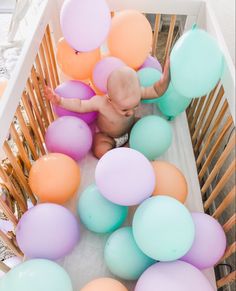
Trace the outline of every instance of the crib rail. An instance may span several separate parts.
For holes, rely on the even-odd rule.
[[[15,72],[11,85],[7,89],[0,104],[0,146],[3,152],[3,157],[0,163],[0,216],[12,222],[15,227],[19,219],[28,208],[31,203],[36,205],[37,201],[28,184],[28,174],[33,162],[46,152],[44,141],[45,132],[49,124],[55,119],[51,106],[43,95],[43,86],[47,84],[54,88],[59,84],[60,80],[55,58],[55,45],[60,35],[58,20],[52,1],[45,1],[39,19],[29,40],[25,45],[22,61]],[[229,286],[230,282],[235,281],[235,266],[232,258],[235,251],[236,242],[232,235],[235,230],[236,213],[232,204],[235,197],[235,157],[234,148],[235,144],[234,121],[232,105],[232,81],[223,79],[210,94],[200,99],[194,99],[187,111],[189,125],[204,205],[204,210],[209,213],[221,223],[227,235],[228,247],[223,259],[219,263],[228,264],[216,266],[217,281],[218,287]],[[162,0],[157,4],[155,0],[141,1],[132,0],[120,1],[108,0],[112,11],[117,11],[126,8],[138,9],[147,15],[155,14],[155,21],[153,27],[154,40],[152,50],[152,54],[158,57],[163,65],[181,31],[177,23],[177,16],[182,15],[187,17],[185,26],[186,30],[195,22],[199,21],[202,25],[202,14],[205,6],[201,1],[192,2],[184,0]],[[16,243],[14,231],[6,233],[0,230],[0,240],[14,255],[23,256]],[[170,21],[167,28],[161,26],[162,13],[170,15]],[[160,42],[160,34],[166,28],[164,44]],[[10,269],[2,262],[0,262],[0,269],[6,272]],[[230,73],[230,64],[226,71],[226,75]],[[229,272],[227,265],[231,266],[233,270]]]

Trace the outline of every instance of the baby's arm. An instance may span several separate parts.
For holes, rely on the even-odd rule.
[[[154,84],[153,86],[144,88],[143,86],[141,89],[141,99],[149,99],[158,98],[162,96],[166,91],[169,85],[170,79],[170,72],[169,74],[170,62],[168,58],[167,60],[164,69],[164,71],[161,79]]]
[[[103,97],[95,95],[91,98],[88,100],[81,100],[77,98],[69,98],[69,99],[61,97],[54,92],[51,88],[47,87],[45,89],[45,96],[50,102],[63,108],[68,110],[81,113],[85,113],[93,111],[99,111],[100,104],[99,100]]]

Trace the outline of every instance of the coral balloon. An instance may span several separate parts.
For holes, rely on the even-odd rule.
[[[150,24],[146,18],[143,14],[137,11],[130,10],[126,10],[116,14],[112,19],[112,23],[110,32],[108,36],[108,48],[112,56],[119,58],[132,68],[137,69],[142,65],[148,56],[151,50],[152,44],[152,29]]]
[[[108,5],[105,0],[66,0],[61,8],[60,21],[63,35],[69,44],[74,48],[79,51],[90,51],[94,49],[99,47],[105,40],[108,34],[110,28],[111,22],[111,16]]]
[[[16,227],[16,239],[20,248],[27,258],[40,258],[52,260],[57,260],[69,254],[79,241],[79,225],[74,215],[67,209],[63,206],[51,203],[41,203],[24,213]]]
[[[153,194],[154,196],[159,195],[165,195],[170,196],[178,200],[183,203],[184,203],[187,197],[188,191],[188,187],[187,182],[184,176],[180,170],[178,168],[171,164],[167,162],[161,161],[153,161],[152,164],[154,169],[156,180],[156,185]]]
[[[92,88],[83,82],[79,81],[67,81],[58,86],[55,90],[56,93],[60,96],[64,98],[77,98],[83,100],[87,100],[94,96],[96,94],[95,93]],[[59,106],[54,106],[54,110],[55,112],[59,117],[64,116],[74,116],[80,118],[89,124],[93,122],[96,118],[97,116],[97,112],[81,113],[79,113],[67,110]]]
[[[80,290],[82,291],[120,291],[128,291],[128,289],[118,281],[110,278],[98,278],[100,279],[96,279],[89,283]]]
[[[41,157],[34,163],[30,171],[29,176],[29,184],[33,192],[39,198],[41,202],[51,202],[61,204],[65,203],[68,200],[75,194],[80,184],[80,171],[79,167],[74,160],[67,156],[63,154],[57,153],[53,153]]]
[[[95,64],[99,61],[101,57],[99,48],[88,52],[78,52],[69,46],[67,42],[66,42],[64,38],[61,38],[58,43],[57,48],[57,61],[60,68],[64,74],[75,80],[84,80],[90,78],[91,78],[92,74]]]

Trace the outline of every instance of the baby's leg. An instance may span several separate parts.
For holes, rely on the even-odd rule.
[[[93,154],[99,159],[107,152],[112,149],[115,148],[115,143],[114,139],[110,137],[105,134],[101,133],[96,133],[94,137],[93,148]]]

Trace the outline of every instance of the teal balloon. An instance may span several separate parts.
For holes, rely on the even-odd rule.
[[[156,196],[158,197],[153,197],[146,200],[139,206],[135,213],[133,220],[133,232],[135,240],[140,249],[148,256],[159,261],[173,261],[178,259],[187,253],[190,249],[194,241],[195,231],[193,220],[191,214],[183,204],[174,198],[166,196]]]
[[[167,121],[160,117],[155,115],[151,115],[142,118],[134,125],[131,131],[130,138],[130,147],[140,152],[144,155],[150,160],[153,160],[160,156],[168,149],[171,144],[172,140],[172,130],[171,126]]]
[[[224,66],[224,60],[222,52],[217,42],[209,33],[194,26],[193,28],[181,36],[174,46],[170,56],[170,63],[171,81],[176,91],[183,96],[190,98],[196,98],[207,94],[215,87],[220,78],[221,78]]]
[[[0,290],[3,291],[73,291],[71,280],[66,272],[62,267],[55,263],[51,261],[42,259],[33,259],[25,262],[15,267],[10,271],[1,279],[0,284]]]
[[[78,213],[82,222],[88,230],[98,233],[108,233],[113,231],[120,227],[124,222],[127,217],[128,213],[128,207],[114,204],[103,197],[100,193],[96,185],[91,185],[85,189],[81,195],[79,200],[77,210],[78,208]]]
[[[134,280],[138,279],[145,270],[150,266],[156,262],[156,261],[147,256],[140,250],[135,241],[133,235],[131,227],[125,227],[117,230],[111,235],[107,241],[104,254],[106,263],[110,271],[115,275],[123,279],[128,280]]]
[[[164,95],[161,97],[157,99],[156,103],[158,107],[163,114],[170,119],[174,118],[184,111],[188,107],[192,100],[181,95],[176,91],[171,83],[170,83],[168,88]]]
[[[139,80],[141,86],[146,88],[147,87],[153,86],[154,84],[155,83],[161,79],[162,74],[159,70],[152,68],[142,68],[144,69],[140,69],[137,73]],[[158,98],[152,98],[154,99],[142,100],[142,103],[155,103],[157,99]]]

